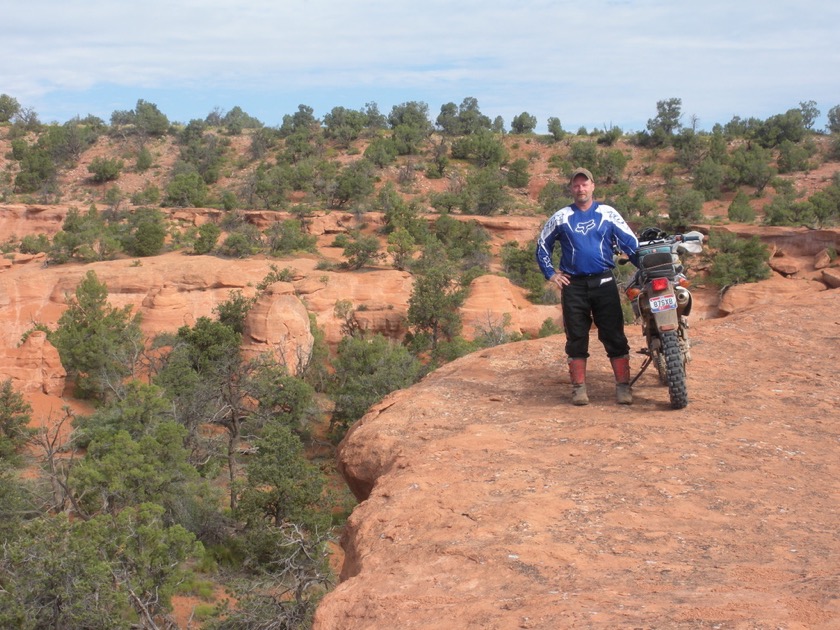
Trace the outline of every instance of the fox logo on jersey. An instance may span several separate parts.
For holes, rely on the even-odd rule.
[[[585,235],[589,230],[595,228],[595,221],[591,219],[585,223],[578,223],[576,227],[575,226],[575,231],[581,233]]]

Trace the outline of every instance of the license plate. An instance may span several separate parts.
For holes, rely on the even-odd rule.
[[[677,307],[677,302],[674,294],[660,295],[662,296],[651,297],[649,301],[650,305],[650,310],[654,313],[678,308]]]

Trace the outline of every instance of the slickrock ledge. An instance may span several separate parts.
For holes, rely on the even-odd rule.
[[[635,385],[632,407],[615,406],[611,372],[594,335],[589,377],[591,405],[580,408],[569,405],[562,336],[505,345],[470,355],[441,368],[416,386],[388,397],[352,428],[340,448],[340,469],[361,502],[350,517],[342,541],[346,556],[340,583],[322,602],[315,616],[315,630],[455,628],[466,629],[630,627],[823,628],[840,626],[840,543],[835,530],[840,518],[840,448],[838,366],[840,359],[840,291],[803,294],[788,303],[749,308],[723,319],[698,321],[693,328],[693,360],[689,366],[689,408],[670,410],[667,392],[649,372]],[[631,346],[641,348],[641,339],[631,325]]]

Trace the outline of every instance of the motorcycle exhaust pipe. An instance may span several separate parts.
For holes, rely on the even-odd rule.
[[[685,306],[689,302],[690,298],[690,294],[685,288],[679,287],[675,287],[675,295],[677,303],[679,307]]]

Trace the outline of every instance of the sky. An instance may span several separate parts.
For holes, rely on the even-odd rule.
[[[139,98],[154,103],[171,121],[184,123],[238,106],[270,127],[305,104],[320,118],[337,106],[358,110],[373,102],[385,116],[396,105],[413,101],[427,103],[432,122],[444,104],[475,98],[482,113],[493,119],[501,115],[508,130],[513,117],[525,112],[537,118],[537,132],[546,132],[548,117],[557,117],[565,130],[620,127],[626,132],[644,130],[659,101],[681,98],[682,125],[708,130],[735,117],[765,119],[814,100],[821,114],[813,128],[825,129],[827,111],[840,103],[840,3],[835,0],[590,0],[584,3],[559,0],[169,0],[5,0],[0,19],[0,91],[35,111],[42,122],[62,122],[92,114],[109,123],[112,111],[134,109]]]

